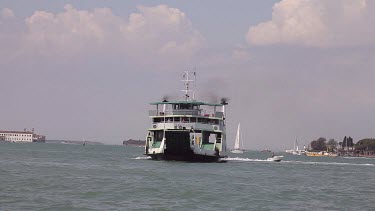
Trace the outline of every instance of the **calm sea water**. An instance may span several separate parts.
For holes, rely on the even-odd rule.
[[[375,159],[365,158],[350,158],[312,157],[285,155],[284,161],[277,163],[264,161],[270,154],[258,152],[248,152],[241,155],[231,155],[227,163],[195,163],[152,161],[142,156],[143,148],[118,146],[51,144],[38,144],[0,143],[0,210],[144,210],[148,209],[159,210],[375,210]]]

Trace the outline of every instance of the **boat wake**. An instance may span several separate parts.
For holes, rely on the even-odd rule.
[[[140,160],[148,160],[152,158],[149,156],[138,156],[140,157],[133,158],[131,159]]]
[[[226,157],[228,158],[223,158],[220,160],[227,161],[238,161],[253,162],[272,162],[274,161],[270,161],[266,159],[262,160],[264,159],[256,159],[244,158],[234,157],[236,158]]]
[[[357,163],[349,163],[331,162],[318,162],[302,161],[284,160],[280,161],[283,163],[298,164],[317,165],[337,165],[346,166],[344,165],[353,166],[375,166],[375,164],[369,163],[365,163],[361,164]],[[224,158],[221,160],[228,161],[249,162],[274,162],[274,161],[259,159],[244,158],[236,157],[227,157],[229,158]]]
[[[367,163],[360,164],[358,163],[348,163],[332,162],[317,162],[301,161],[284,161],[282,162],[293,163],[307,164],[314,165],[338,165],[343,166],[347,165],[350,166],[375,166],[375,164]]]
[[[343,157],[341,158],[348,159],[365,159],[374,160],[375,158],[375,157]]]

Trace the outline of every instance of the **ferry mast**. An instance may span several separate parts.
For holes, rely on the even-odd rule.
[[[190,82],[195,82],[196,78],[196,72],[194,72],[184,71],[183,78],[182,82],[184,82],[185,89],[184,90],[180,90],[182,91],[186,94],[184,94],[185,101],[189,101],[190,97],[190,92],[193,92],[193,96],[192,99],[194,102],[195,98],[195,91],[191,90],[190,87]],[[190,75],[192,72],[193,76],[191,77]]]

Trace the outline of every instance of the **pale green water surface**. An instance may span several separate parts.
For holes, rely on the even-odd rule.
[[[14,143],[0,143],[0,210],[170,210],[375,210],[375,159],[368,158],[312,157],[285,155],[284,161],[278,163],[265,161],[270,154],[258,152],[248,152],[241,155],[231,154],[227,163],[192,163],[155,161],[143,159],[143,148],[137,147],[90,145],[47,144],[33,143],[28,144]]]

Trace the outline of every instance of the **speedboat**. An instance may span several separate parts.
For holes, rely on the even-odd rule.
[[[280,162],[281,161],[283,156],[277,156],[273,155],[273,156],[267,159],[267,161]]]

